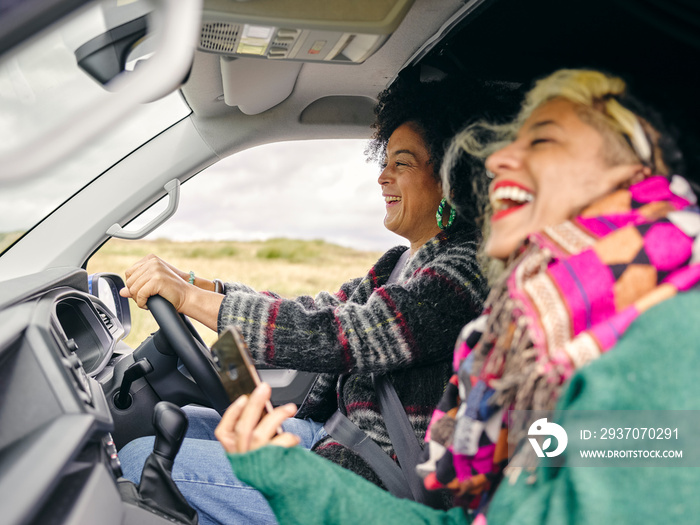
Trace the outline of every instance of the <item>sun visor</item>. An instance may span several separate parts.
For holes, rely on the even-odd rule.
[[[414,0],[334,0],[256,0],[245,2],[233,2],[229,0],[205,0],[199,46],[202,51],[237,57],[254,57],[272,60],[284,60],[354,64],[361,63],[379,49],[389,36],[398,26]]]
[[[221,57],[221,68],[225,103],[230,106],[237,106],[243,114],[252,115],[261,113],[275,106],[285,100],[292,92],[302,65],[302,62],[274,61],[268,61],[245,58]]]

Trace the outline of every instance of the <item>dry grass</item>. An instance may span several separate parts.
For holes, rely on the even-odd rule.
[[[363,276],[382,254],[378,252],[362,252],[319,241],[303,241],[284,239],[274,239],[256,242],[175,242],[167,240],[145,241],[127,241],[112,239],[107,243],[90,259],[87,269],[89,273],[100,272],[112,272],[123,276],[126,269],[146,255],[153,253],[179,268],[186,271],[192,270],[199,276],[211,279],[242,282],[258,290],[271,290],[285,297],[295,297],[301,295],[314,295],[322,290],[336,291],[343,282],[355,277]],[[158,328],[148,312],[138,309],[131,301],[132,330],[125,342],[134,348],[152,332]],[[202,325],[195,323],[205,341],[211,345],[217,335]]]
[[[22,236],[24,232],[18,231],[19,232],[0,233],[0,253],[1,253],[14,243],[18,239]]]

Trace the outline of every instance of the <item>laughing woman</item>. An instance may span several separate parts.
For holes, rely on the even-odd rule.
[[[284,415],[281,411],[262,420],[252,438],[256,415],[269,391],[264,385],[245,402],[232,405],[216,432],[239,476],[267,496],[281,523],[464,523],[470,521],[497,523],[595,523],[694,522],[700,513],[699,498],[690,495],[700,481],[697,469],[669,468],[567,468],[579,452],[573,442],[562,456],[565,467],[520,470],[511,465],[499,485],[509,445],[527,444],[527,427],[503,426],[505,410],[564,409],[559,423],[565,428],[577,410],[684,410],[700,408],[699,355],[697,348],[697,322],[690,314],[700,309],[700,295],[692,290],[700,279],[696,238],[700,233],[700,217],[687,181],[676,175],[680,154],[653,114],[629,98],[624,81],[595,71],[561,70],[538,82],[527,96],[518,118],[510,126],[473,126],[456,138],[443,169],[443,189],[451,194],[450,160],[465,152],[486,157],[485,166],[493,177],[488,194],[493,210],[486,252],[506,263],[506,270],[489,295],[484,315],[465,327],[456,345],[453,380],[430,422],[430,458],[418,467],[428,488],[446,487],[454,491],[456,508],[443,512],[392,497],[298,448],[289,448],[284,436],[263,447]],[[484,136],[495,140],[484,145]]]

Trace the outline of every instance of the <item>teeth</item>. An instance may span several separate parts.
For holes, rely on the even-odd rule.
[[[502,186],[493,191],[490,197],[492,205],[496,211],[510,207],[513,204],[504,202],[505,201],[511,201],[520,204],[531,202],[534,200],[534,195],[527,191],[514,186]]]
[[[385,202],[388,203],[393,202],[397,202],[402,200],[402,198],[397,196],[386,196],[385,198]]]

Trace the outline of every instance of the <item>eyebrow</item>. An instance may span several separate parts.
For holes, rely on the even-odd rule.
[[[392,155],[407,154],[408,154],[416,158],[416,155],[411,151],[407,149],[402,149],[391,152],[388,152],[388,156]]]
[[[544,127],[549,125],[553,125],[562,128],[560,124],[555,121],[550,119],[551,120],[546,120],[537,122],[531,125],[528,129],[530,131]]]

